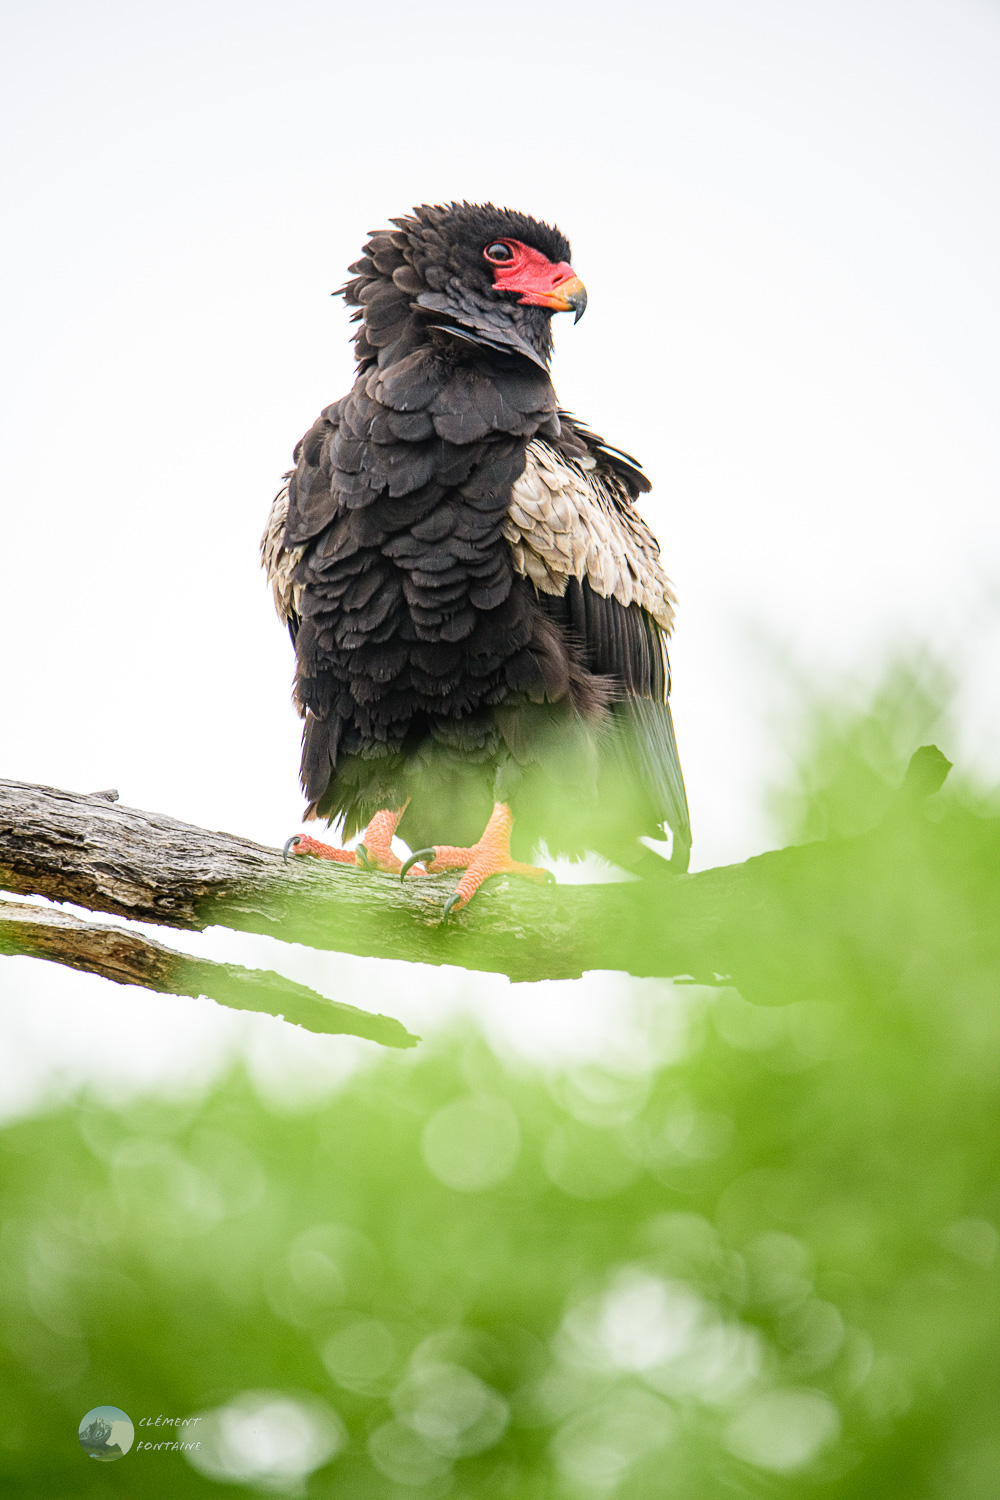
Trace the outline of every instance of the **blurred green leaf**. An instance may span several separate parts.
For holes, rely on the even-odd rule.
[[[282,1494],[339,1499],[704,1500],[822,1495],[860,1500],[991,1500],[1000,1486],[997,1253],[1000,1218],[1000,941],[997,825],[960,785],[915,806],[889,806],[911,752],[929,736],[935,692],[914,704],[899,685],[864,720],[828,719],[803,770],[792,833],[845,833],[883,818],[878,837],[856,844],[851,886],[836,842],[816,854],[829,901],[800,906],[794,878],[776,877],[782,963],[774,963],[775,926],[761,932],[751,987],[646,985],[674,1044],[629,1069],[609,1061],[553,1072],[503,1064],[468,1031],[409,1055],[381,1055],[330,1099],[295,1113],[269,1111],[237,1070],[197,1105],[150,1100],[118,1110],[88,1099],[0,1133],[0,1335],[5,1389],[0,1464],[5,1492],[25,1497],[124,1495]],[[136,1423],[136,1448],[117,1464],[94,1465],[76,1441],[82,1415],[113,1402]],[[751,913],[739,942],[754,942]]]

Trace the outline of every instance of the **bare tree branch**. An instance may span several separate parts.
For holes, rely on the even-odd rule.
[[[879,826],[863,836],[772,851],[735,866],[609,885],[540,887],[517,879],[497,879],[444,926],[440,917],[455,876],[398,879],[302,858],[284,865],[278,850],[114,803],[106,792],[87,796],[0,779],[0,888],[159,925],[196,930],[222,925],[323,949],[502,973],[519,982],[576,977],[589,970],[617,970],[640,976],[688,976],[710,983],[731,975],[745,993],[767,994],[792,973],[805,994],[828,989],[858,940],[881,950],[890,931],[901,955],[920,935],[905,829],[921,824],[915,850],[924,861],[946,846],[922,812],[923,801],[942,784],[949,762],[931,746],[916,754],[894,807]],[[969,837],[996,837],[996,829],[981,819]],[[241,979],[244,995],[275,981]],[[285,1001],[264,1007],[290,1014]]]
[[[217,924],[337,951],[502,972],[516,979],[578,977],[586,968],[628,968],[628,949],[612,917],[629,911],[628,886],[539,888],[517,880],[494,880],[476,899],[474,906],[441,925],[443,904],[455,883],[454,875],[400,880],[300,858],[284,863],[279,852],[231,834],[214,832],[111,802],[103,794],[88,796],[0,779],[0,890],[41,896],[148,923],[197,930]]]
[[[0,901],[0,954],[23,955],[53,961],[81,971],[97,974],[120,984],[140,986],[155,992],[209,998],[229,1007],[272,1014],[316,1032],[355,1035],[395,1047],[412,1047],[418,1042],[395,1018],[372,1014],[330,999],[271,971],[251,971],[238,966],[191,958],[137,933],[108,925],[85,922],[70,914],[47,907]]]

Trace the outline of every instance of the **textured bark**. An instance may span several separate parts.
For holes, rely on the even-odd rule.
[[[109,925],[85,922],[70,914],[47,907],[0,901],[0,954],[32,956],[98,975],[120,984],[140,986],[155,992],[209,998],[229,1007],[272,1014],[316,1032],[355,1035],[395,1047],[412,1047],[419,1041],[393,1018],[372,1014],[329,999],[272,971],[257,971],[182,955],[147,937]]]
[[[668,972],[645,966],[636,967],[622,923],[638,910],[632,886],[540,887],[504,878],[491,882],[466,912],[454,914],[446,927],[440,923],[444,902],[457,880],[455,875],[400,880],[304,859],[283,862],[280,852],[230,834],[214,832],[110,802],[104,794],[88,796],[0,779],[0,889],[62,901],[139,921],[192,930],[221,925],[325,949],[501,972],[519,980],[577,977],[588,968],[624,968],[634,972]]]
[[[491,882],[469,907],[442,925],[441,912],[455,875],[400,880],[300,858],[284,865],[279,850],[112,803],[106,793],[86,796],[10,781],[0,781],[0,889],[49,898],[140,921],[193,930],[222,925],[324,949],[503,973],[518,981],[577,977],[587,970],[617,970],[640,976],[688,976],[710,984],[731,975],[745,993],[765,993],[791,974],[805,992],[817,993],[834,981],[847,950],[861,941],[880,948],[891,931],[905,955],[915,907],[908,894],[907,819],[919,818],[922,859],[934,853],[937,835],[918,805],[943,782],[949,764],[930,746],[916,755],[895,807],[879,827],[859,837],[774,851],[733,866],[693,874],[598,886],[538,886],[506,877]],[[983,821],[970,830],[970,837],[996,837],[995,827]],[[262,1007],[291,1015],[284,1001]]]

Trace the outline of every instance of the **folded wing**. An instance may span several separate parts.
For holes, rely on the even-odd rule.
[[[567,419],[562,443],[531,442],[525,471],[513,487],[506,532],[517,571],[535,584],[540,604],[582,651],[588,670],[611,679],[614,691],[609,728],[602,742],[599,799],[602,814],[595,842],[602,852],[624,864],[630,862],[620,834],[632,819],[620,817],[627,807],[652,837],[666,825],[673,834],[671,867],[686,869],[691,845],[690,820],[669,703],[670,677],[667,642],[674,618],[675,595],[660,563],[658,544],[635,507],[636,496],[650,486],[634,462]]]

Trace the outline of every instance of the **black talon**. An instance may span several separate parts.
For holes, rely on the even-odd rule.
[[[286,840],[282,852],[283,859],[286,864],[288,863],[288,853],[289,849],[298,845],[301,841],[301,836],[295,835]]]
[[[371,861],[368,850],[364,843],[359,843],[356,847],[356,856],[357,862],[366,872],[371,873],[375,872],[376,867]]]
[[[446,922],[452,910],[459,906],[461,899],[458,893],[454,892],[448,899],[445,904],[443,913],[442,922]]]
[[[436,849],[432,847],[413,852],[402,864],[400,872],[400,880],[404,880],[408,872],[414,864],[427,859],[433,860],[436,856]]]

